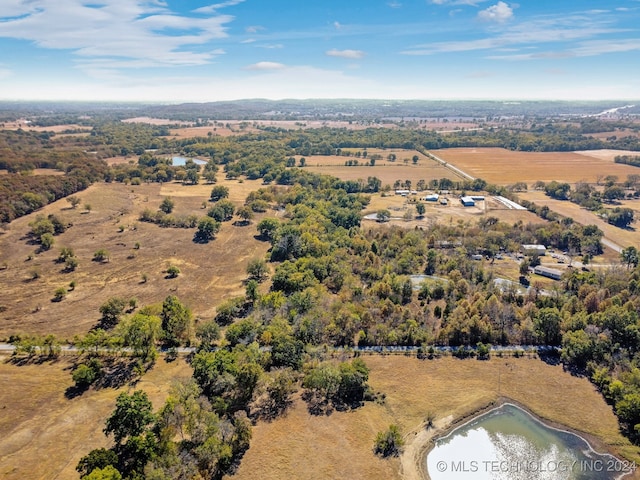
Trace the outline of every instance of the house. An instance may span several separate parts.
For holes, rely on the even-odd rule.
[[[433,202],[437,202],[439,198],[439,195],[437,194],[429,194],[422,198],[423,201]]]
[[[395,190],[395,194],[397,195],[406,196],[410,194],[410,190],[402,189],[397,189],[399,190]]]
[[[547,267],[541,265],[534,267],[534,273],[542,276],[556,280],[560,280],[563,272],[560,270]]]
[[[461,202],[464,207],[470,207],[475,206],[475,202],[472,197],[466,196],[460,198]]]
[[[546,255],[546,248],[544,245],[530,244],[522,244],[520,250],[524,255],[535,255],[542,256]]]

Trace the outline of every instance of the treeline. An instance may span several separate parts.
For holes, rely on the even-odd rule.
[[[614,162],[617,163],[625,164],[637,167],[640,167],[640,156],[619,155],[614,157]]]

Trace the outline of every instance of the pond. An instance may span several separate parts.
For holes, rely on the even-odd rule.
[[[173,158],[172,156],[172,165],[175,166],[185,166],[188,159],[185,157],[178,156],[174,156]],[[195,158],[191,159],[198,165],[204,165],[208,163],[207,161],[202,160]]]
[[[549,427],[524,410],[512,404],[505,403],[455,429],[435,442],[435,446],[428,454],[426,459],[428,474],[432,480],[468,479],[515,480],[600,480],[621,478],[635,468],[632,464],[607,454],[599,454],[592,449],[584,438],[567,431]]]

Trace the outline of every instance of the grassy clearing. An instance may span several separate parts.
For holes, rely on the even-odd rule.
[[[145,375],[134,388],[90,390],[72,400],[65,397],[65,390],[73,384],[70,373],[71,363],[63,357],[58,362],[18,366],[8,363],[5,357],[0,357],[0,382],[4,386],[0,391],[0,432],[0,478],[7,480],[70,480],[79,478],[75,468],[79,459],[94,448],[109,447],[112,441],[102,433],[105,421],[115,407],[115,399],[120,392],[141,389],[147,392],[156,410],[162,406],[173,380],[187,378],[192,374],[189,366],[182,358],[168,364],[161,358],[152,371]]]
[[[619,432],[616,419],[611,409],[587,379],[570,375],[559,365],[551,365],[534,358],[492,358],[488,361],[460,360],[449,357],[433,360],[419,360],[414,357],[374,355],[363,358],[371,370],[369,382],[373,389],[387,394],[384,403],[369,403],[354,412],[335,412],[326,418],[309,415],[305,403],[298,398],[287,415],[270,423],[259,423],[254,427],[252,442],[234,478],[240,480],[258,478],[274,480],[340,478],[382,480],[401,478],[399,459],[381,460],[372,455],[372,446],[376,433],[396,422],[407,439],[410,443],[420,430],[427,414],[432,413],[439,420],[452,416],[459,419],[503,397],[513,399],[548,421],[567,426],[587,436],[597,449],[622,455],[631,460],[640,461],[640,453]],[[4,479],[76,479],[77,475],[74,469],[78,459],[92,449],[110,445],[102,433],[104,422],[113,409],[115,398],[121,390],[106,389],[90,391],[69,401],[63,394],[72,383],[69,372],[70,363],[63,358],[59,362],[20,366],[0,362],[0,379],[5,387],[0,393],[0,430],[6,433],[0,439],[0,476]],[[182,358],[170,364],[160,359],[155,367],[135,387],[148,393],[156,409],[160,408],[173,380],[190,377],[191,369]]]
[[[380,460],[371,453],[376,432],[387,428],[390,423],[397,423],[409,442],[416,435],[428,413],[434,413],[437,420],[451,415],[458,417],[467,415],[501,397],[508,397],[524,405],[542,418],[561,424],[588,435],[598,448],[624,455],[631,460],[640,460],[637,447],[633,447],[619,432],[616,419],[611,409],[587,379],[572,376],[557,365],[553,366],[532,358],[493,358],[489,361],[461,360],[446,358],[431,361],[401,356],[371,356],[364,359],[371,369],[370,383],[373,388],[386,394],[385,405],[370,403],[352,413],[337,412],[328,417],[313,417],[307,412],[305,404],[298,400],[287,416],[270,423],[257,424],[251,446],[234,478],[240,480],[258,478],[273,480],[342,478],[376,480],[400,478],[398,459]]]
[[[599,217],[593,212],[586,209],[572,202],[553,199],[540,191],[530,191],[517,194],[522,198],[533,202],[538,205],[542,206],[546,205],[552,210],[566,217],[573,218],[575,221],[584,225],[595,225],[603,231],[606,238],[623,247],[631,245],[637,245],[640,241],[640,233],[637,228],[623,229],[610,224]],[[633,209],[637,219],[640,214],[640,202],[631,200],[629,201],[622,201],[618,206]],[[615,254],[615,259],[619,261],[619,257]]]
[[[112,296],[136,297],[141,305],[162,301],[168,295],[176,295],[201,318],[209,318],[215,314],[215,306],[224,299],[244,293],[245,268],[250,259],[264,256],[269,243],[257,240],[255,226],[262,216],[274,213],[259,214],[248,226],[235,226],[230,222],[225,222],[217,238],[208,244],[193,244],[194,229],[161,228],[155,225],[138,221],[140,213],[146,208],[157,210],[164,196],[171,196],[175,202],[174,215],[206,215],[201,203],[209,199],[211,185],[187,186],[176,184],[128,186],[120,184],[97,184],[78,195],[83,203],[76,209],[69,208],[69,203],[63,200],[50,204],[37,213],[15,220],[0,236],[0,263],[7,267],[0,270],[0,305],[6,306],[0,326],[0,339],[14,333],[53,333],[65,339],[88,331],[99,319],[98,307]],[[74,225],[56,238],[52,250],[36,254],[37,246],[28,242],[29,223],[39,214],[46,215],[52,213]],[[229,187],[231,201],[240,207],[249,191],[261,187],[261,182],[224,181],[218,182]],[[71,247],[80,263],[76,271],[65,273],[56,261],[61,247]],[[73,280],[77,286],[60,302],[52,302],[53,292],[60,287],[68,287]],[[98,249],[106,249],[110,255],[109,263],[98,263],[91,260]],[[179,278],[165,279],[165,271],[172,264],[181,269]],[[91,204],[91,210],[88,214],[81,205]]]

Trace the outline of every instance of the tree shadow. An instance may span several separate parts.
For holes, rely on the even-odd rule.
[[[18,355],[14,354],[4,361],[5,363],[20,367],[30,365],[41,365],[47,363],[54,364],[59,362],[59,357],[55,355],[44,355],[34,354]]]
[[[542,361],[552,366],[556,366],[562,364],[560,353],[556,349],[549,351],[539,351],[538,356]]]
[[[286,416],[288,411],[294,403],[290,398],[278,404],[267,397],[258,403],[254,412],[252,412],[251,417],[252,422],[256,422],[259,420],[269,423],[282,416]]]
[[[333,403],[329,400],[321,395],[311,391],[305,391],[302,395],[302,399],[307,403],[307,407],[308,411],[311,415],[318,416],[329,416],[333,413],[334,409]]]

